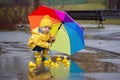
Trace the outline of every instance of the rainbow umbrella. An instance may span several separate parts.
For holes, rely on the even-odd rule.
[[[55,36],[56,39],[54,43],[52,44],[51,49],[57,51],[68,54],[69,55],[71,55],[77,52],[78,51],[79,51],[85,47],[84,42],[83,30],[80,25],[69,16],[66,12],[59,10],[58,10],[45,6],[41,5],[43,6],[40,6],[30,14],[29,13],[28,18],[30,23],[30,27],[31,31],[35,32],[35,29],[39,27],[41,19],[45,16],[43,15],[49,15],[51,20],[53,21],[53,25],[54,24],[52,29],[51,32],[52,35]]]

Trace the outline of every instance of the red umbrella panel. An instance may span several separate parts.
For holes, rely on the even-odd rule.
[[[30,29],[33,30],[35,28],[39,27],[40,26],[40,22],[41,20],[44,16],[45,15],[49,15],[51,20],[52,20],[53,24],[60,23],[61,21],[57,14],[56,15],[56,11],[53,9],[46,6],[41,6],[35,10],[30,14],[29,14],[28,18],[29,18],[30,25]]]

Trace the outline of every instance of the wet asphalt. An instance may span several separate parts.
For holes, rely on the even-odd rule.
[[[67,67],[61,67],[61,65],[60,64],[59,69],[43,67],[42,68],[36,68],[36,71],[34,72],[29,72],[29,69],[28,64],[30,61],[34,61],[33,54],[34,52],[29,49],[27,45],[27,42],[30,35],[29,33],[25,33],[20,31],[12,31],[8,32],[0,32],[0,80],[120,80],[120,59],[119,50],[115,49],[117,50],[117,52],[113,51],[109,51],[109,49],[103,49],[99,47],[93,46],[94,44],[95,46],[94,41],[92,46],[91,43],[86,42],[86,47],[85,49],[81,51],[76,53],[76,54],[69,57],[70,61],[70,66],[66,68]],[[118,29],[114,30],[106,29],[104,29],[98,32],[98,30],[85,30],[85,41],[90,40],[95,40],[99,41],[99,40],[112,41],[119,41],[120,39],[119,31]],[[50,56],[53,56],[55,52],[50,51],[49,54],[53,54]],[[101,44],[100,42],[99,42],[99,45],[104,43],[102,42]],[[119,45],[115,47],[119,48]],[[107,32],[103,34],[103,32]],[[108,44],[110,43],[106,43],[104,44]],[[43,64],[39,64],[41,65],[43,66]],[[119,44],[119,43],[120,42],[116,43]],[[54,56],[53,59],[54,61]]]

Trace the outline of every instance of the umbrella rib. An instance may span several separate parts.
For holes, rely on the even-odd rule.
[[[56,35],[60,29],[62,25],[62,23],[61,23],[58,28],[59,29],[55,32],[54,36],[56,36]]]

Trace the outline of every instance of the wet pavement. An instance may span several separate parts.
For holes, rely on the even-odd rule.
[[[119,55],[120,51],[120,25],[104,25],[104,29],[89,29],[85,30],[85,35],[86,41],[85,39],[85,44],[89,47],[100,49],[113,52],[116,53],[118,53]],[[89,25],[82,25],[84,26],[88,26]],[[92,25],[91,25],[90,26],[94,26]]]
[[[114,28],[106,25],[105,29],[101,30],[94,30],[96,29],[89,30],[85,30],[85,40],[86,48],[83,50],[70,57],[69,56],[70,61],[70,65],[66,67],[61,64],[59,64],[58,68],[45,66],[41,63],[40,65],[42,66],[36,68],[36,70],[32,72],[29,71],[28,64],[30,61],[34,61],[33,56],[33,52],[29,49],[27,45],[27,41],[30,35],[29,33],[19,32],[20,31],[4,32],[0,32],[0,80],[119,80],[120,78],[120,54],[119,56],[120,50],[119,52],[120,46],[120,38],[119,34],[120,30],[120,26],[114,26]],[[53,61],[56,54],[56,52],[49,51],[51,52],[48,53],[52,56],[55,56],[51,59],[53,59]]]

